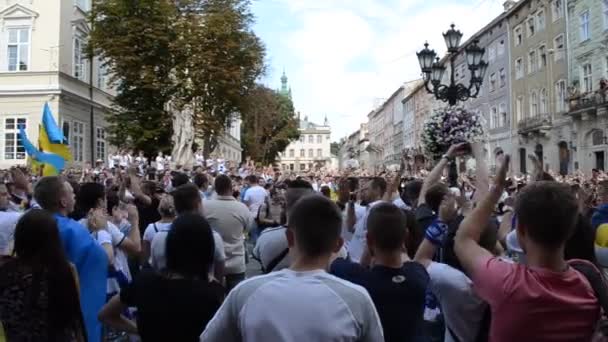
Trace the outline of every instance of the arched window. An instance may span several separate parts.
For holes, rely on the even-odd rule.
[[[546,89],[543,88],[540,92],[540,114],[547,114],[547,96]]]
[[[604,140],[603,133],[601,130],[594,130],[592,134],[592,145],[595,146],[602,145],[604,144]]]
[[[538,114],[538,96],[536,91],[532,91],[530,98],[530,113],[531,117],[536,117]]]

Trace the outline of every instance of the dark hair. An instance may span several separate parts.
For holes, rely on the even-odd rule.
[[[328,198],[331,198],[331,190],[328,185],[327,187],[326,185],[321,187],[320,192],[322,195]]]
[[[183,213],[192,212],[196,210],[201,200],[199,189],[193,184],[189,183],[178,187],[171,193],[174,199],[174,204],[177,215],[181,215]]]
[[[188,213],[179,216],[173,221],[171,230],[168,233],[166,241],[167,272],[174,272],[187,277],[207,279],[213,260],[215,248],[215,244],[212,232],[208,222],[204,217],[198,214]]]
[[[308,257],[318,257],[332,252],[337,241],[340,237],[342,225],[342,215],[335,203],[325,197],[317,195],[313,195],[300,198],[289,213],[289,229],[293,229],[295,234],[298,246],[302,253]]]
[[[249,182],[252,183],[257,183],[258,181],[258,177],[255,175],[249,175],[248,178],[249,178]]]
[[[215,179],[214,183],[215,191],[216,191],[218,195],[225,195],[232,191],[232,182],[230,178],[228,176],[224,175],[220,175]]]
[[[187,175],[183,173],[179,172],[178,172],[174,174],[171,181],[173,188],[178,187],[182,185],[188,184],[190,181]]]
[[[313,188],[310,182],[306,181],[302,179],[291,180],[287,185],[289,190],[290,189],[310,189],[312,190]]]
[[[448,188],[444,183],[441,183],[430,186],[425,195],[425,202],[433,211],[437,213],[440,205],[444,198],[449,192]]]
[[[449,265],[454,268],[465,272],[465,271],[454,251],[454,240],[457,232],[460,226],[465,217],[461,215],[448,223],[448,231],[444,239],[442,250],[442,262]],[[493,217],[488,220],[488,221],[484,229],[481,234],[479,241],[479,245],[494,255],[494,250],[496,246],[499,225],[497,219]]]
[[[80,186],[80,190],[76,195],[76,201],[74,213],[70,217],[75,220],[79,220],[87,216],[88,213],[91,209],[96,208],[99,203],[99,200],[102,200],[106,197],[105,188],[104,186],[98,183],[85,183]]]
[[[401,195],[402,200],[408,205],[412,206],[417,202],[420,195],[423,183],[421,180],[414,180],[407,183]]]
[[[60,209],[60,203],[61,193],[65,191],[65,187],[63,179],[57,176],[48,176],[40,179],[36,184],[34,188],[34,197],[37,203],[43,208],[51,211],[55,211]]]
[[[194,176],[193,180],[194,184],[199,188],[208,186],[209,181],[205,174],[200,173],[198,173]]]
[[[424,231],[420,227],[413,210],[406,210],[402,209],[406,219],[406,228],[408,232],[405,243],[408,256],[413,259],[418,248],[422,242],[424,238]]]
[[[370,188],[374,189],[379,190],[381,198],[386,193],[387,187],[387,183],[385,179],[381,177],[375,177],[371,179]]]
[[[555,182],[539,181],[541,182],[535,182],[527,186],[518,194],[515,205],[515,213],[517,216],[517,225],[525,228],[527,233],[532,240],[544,247],[555,248],[559,247],[565,243],[571,236],[574,230],[576,221],[578,217],[578,203],[574,195],[570,190],[569,186]]]
[[[578,259],[587,260],[595,264],[597,263],[595,252],[594,241],[595,243],[595,237],[590,220],[585,217],[581,214],[579,214],[577,220],[575,228],[573,233],[566,243],[564,253],[565,260]]]
[[[377,248],[384,251],[391,252],[403,248],[404,246],[407,234],[406,222],[406,218],[402,211],[396,206],[391,203],[379,203],[370,209],[367,221],[367,226],[368,232],[374,239]]]
[[[14,235],[14,252],[19,260],[31,267],[32,271],[32,282],[31,297],[26,305],[38,305],[43,278],[48,282],[49,340],[62,340],[67,329],[85,332],[79,300],[79,295],[77,290],[73,272],[65,254],[59,234],[57,223],[51,212],[38,209],[32,209],[24,214],[17,223]],[[31,309],[26,306],[25,312]]]

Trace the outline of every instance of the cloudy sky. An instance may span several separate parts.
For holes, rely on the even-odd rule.
[[[280,85],[280,77],[284,68],[288,76],[296,109],[313,121],[321,124],[326,114],[332,127],[332,142],[355,131],[373,108],[374,104],[389,96],[404,82],[418,78],[420,71],[415,53],[427,39],[436,51],[443,53],[446,49],[441,34],[453,22],[465,35],[465,39],[501,13],[503,0],[253,0],[253,11],[256,16],[255,31],[266,44],[268,71],[262,82],[271,88],[278,89]]]

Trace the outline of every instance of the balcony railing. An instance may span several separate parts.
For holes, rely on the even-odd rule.
[[[552,126],[552,120],[551,115],[547,114],[542,114],[544,115],[540,115],[523,119],[523,120],[518,123],[518,134],[541,133],[550,130]]]
[[[574,115],[596,110],[599,107],[608,106],[608,94],[605,92],[598,92],[586,94],[582,96],[575,98],[569,98],[569,114]]]

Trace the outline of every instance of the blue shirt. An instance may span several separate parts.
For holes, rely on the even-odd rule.
[[[108,258],[104,251],[91,236],[88,230],[78,222],[58,214],[55,214],[64,250],[70,262],[74,264],[77,270],[80,284],[80,301],[85,325],[87,332],[88,341],[101,341],[101,323],[97,320],[97,315],[106,301],[106,281],[108,269]]]

